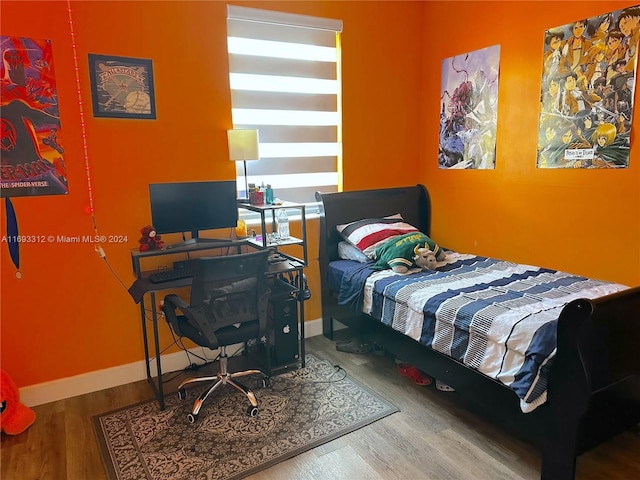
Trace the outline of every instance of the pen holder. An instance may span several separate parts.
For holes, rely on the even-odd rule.
[[[249,200],[251,205],[261,206],[264,205],[264,192],[258,191],[254,191],[249,193]]]

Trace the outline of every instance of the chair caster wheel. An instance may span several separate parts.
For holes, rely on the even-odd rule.
[[[251,417],[253,417],[257,416],[258,412],[258,407],[256,406],[249,406],[247,410],[247,415]]]
[[[178,391],[178,396],[180,400],[182,400],[186,399],[187,395],[186,393],[186,389],[184,388],[180,388]]]
[[[198,414],[194,414],[190,413],[187,415],[187,419],[191,424],[195,423],[198,419]]]
[[[268,388],[271,386],[270,379],[271,378],[267,377],[262,379],[262,388]]]

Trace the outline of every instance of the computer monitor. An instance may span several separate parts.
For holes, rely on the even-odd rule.
[[[164,183],[150,184],[149,189],[152,223],[158,234],[180,233],[191,232],[191,239],[180,243],[166,246],[165,248],[170,248],[203,242],[216,242],[224,239],[199,238],[199,231],[236,227],[238,218],[238,211],[236,199],[236,180],[218,181]]]

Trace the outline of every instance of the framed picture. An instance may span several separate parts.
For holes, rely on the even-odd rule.
[[[149,119],[156,119],[152,63],[152,60],[102,55],[89,54],[89,65],[94,117]]]

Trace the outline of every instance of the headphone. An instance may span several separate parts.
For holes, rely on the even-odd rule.
[[[311,298],[311,292],[308,286],[307,276],[302,272],[302,283],[300,283],[300,272],[296,272],[295,275],[291,272],[287,272],[278,275],[278,279],[284,282],[296,287],[300,286],[300,291],[298,294],[298,299],[303,301],[307,300]]]

